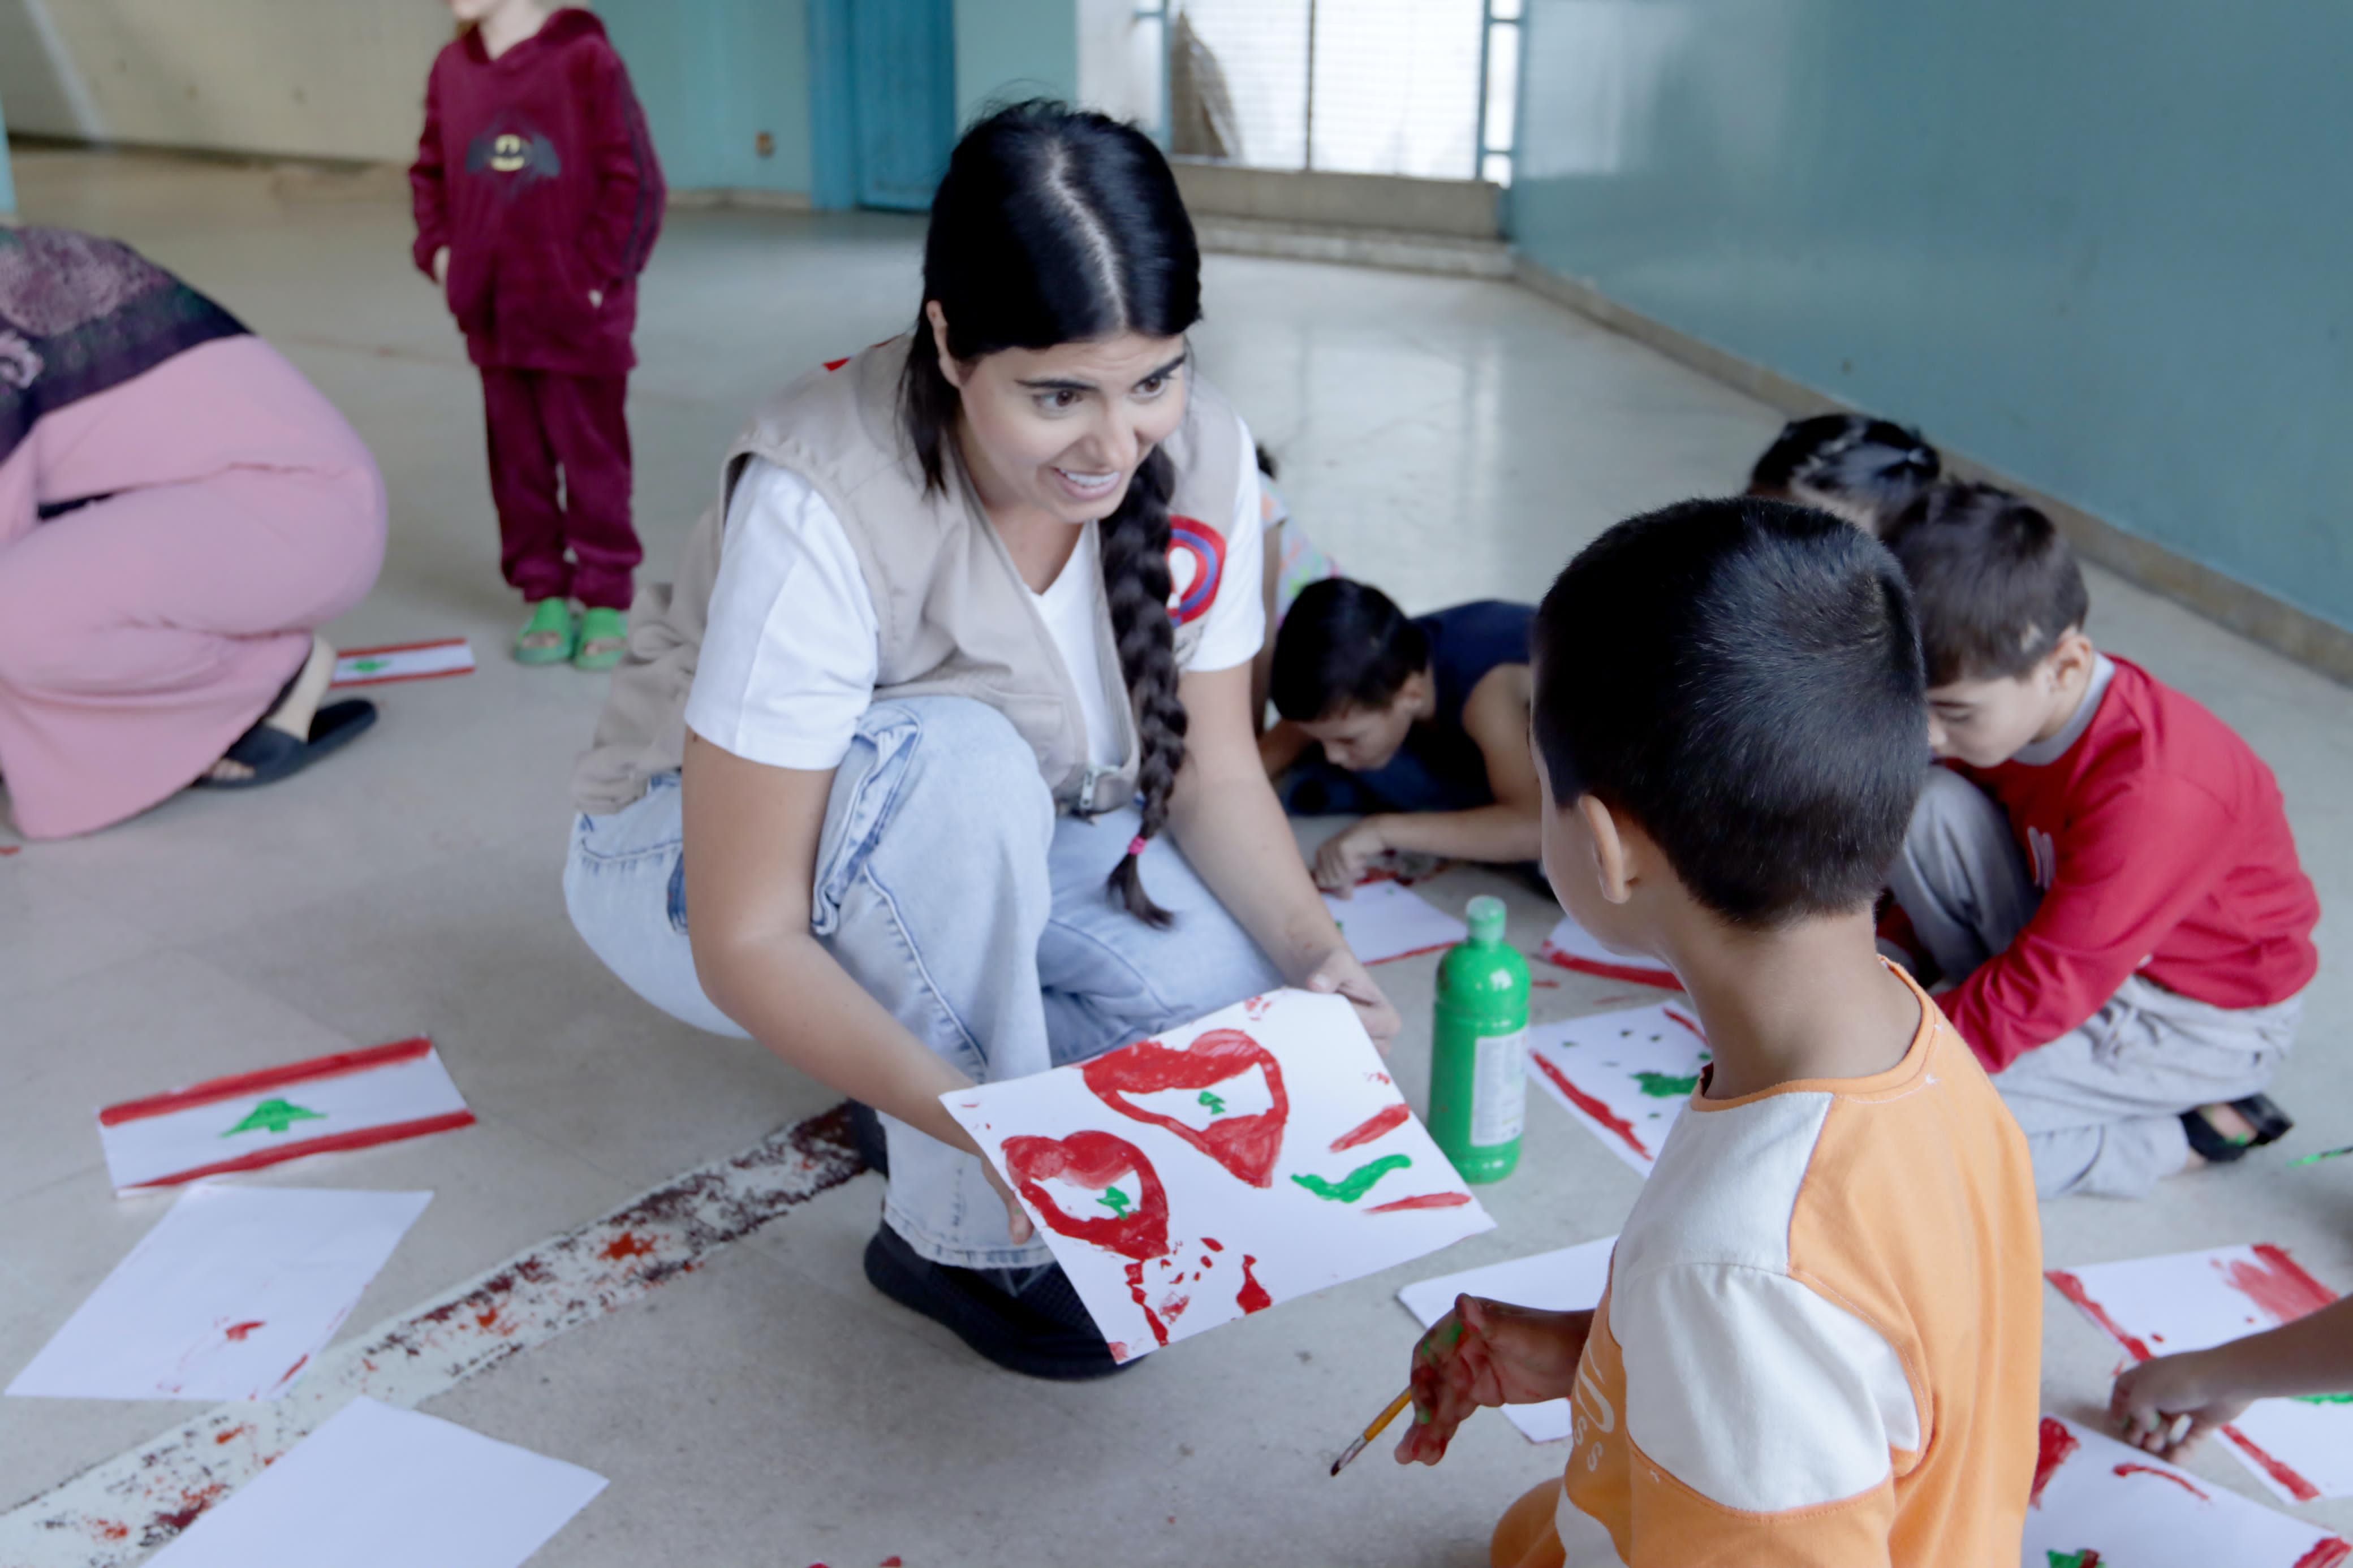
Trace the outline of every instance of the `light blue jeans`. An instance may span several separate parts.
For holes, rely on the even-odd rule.
[[[1092,1057],[1282,984],[1278,972],[1165,837],[1149,845],[1140,867],[1146,889],[1176,921],[1157,931],[1111,901],[1103,884],[1138,827],[1136,812],[1124,809],[1089,820],[1058,816],[1029,746],[997,710],[968,699],[927,698],[878,702],[868,710],[832,784],[813,889],[812,929],[843,968],[929,1048],[978,1082],[1010,1079]],[[621,812],[576,817],[565,881],[568,910],[587,946],[637,994],[676,1018],[717,1035],[745,1036],[701,991],[688,942],[679,779],[669,773]],[[924,1258],[959,1267],[1018,1269],[1051,1261],[1043,1243],[1011,1244],[1003,1207],[976,1159],[884,1116],[891,1166],[884,1219]]]

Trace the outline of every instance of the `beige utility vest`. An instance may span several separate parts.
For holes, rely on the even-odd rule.
[[[765,404],[726,454],[719,499],[690,532],[672,583],[640,587],[630,611],[628,644],[590,748],[575,770],[573,799],[586,813],[612,813],[638,800],[652,778],[682,765],[687,703],[718,571],[729,499],[748,458],[757,457],[807,479],[839,518],[860,563],[880,627],[876,700],[928,695],[969,696],[1003,712],[1030,746],[1060,809],[1092,814],[1126,804],[1134,795],[1139,742],[1103,596],[1096,595],[1095,632],[1108,708],[1121,725],[1118,769],[1092,767],[1076,689],[1040,613],[949,444],[946,486],[928,492],[899,416],[899,388],[909,341],[902,336],[799,379]],[[1249,461],[1236,416],[1221,395],[1193,377],[1186,417],[1163,447],[1175,465],[1173,569],[1185,609],[1172,604],[1179,666],[1200,638],[1207,605],[1219,588],[1257,594],[1258,584],[1221,584],[1225,541]]]

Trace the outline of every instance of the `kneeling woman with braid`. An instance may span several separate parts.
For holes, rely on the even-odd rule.
[[[1195,376],[1184,334],[1199,317],[1198,250],[1167,164],[1141,133],[1101,117],[1035,103],[1002,110],[965,135],[933,204],[915,330],[795,383],[758,413],[725,461],[722,501],[690,538],[675,585],[643,592],[596,742],[580,766],[566,900],[588,945],[639,994],[687,1023],[742,1037],[882,1113],[890,1184],[866,1272],[885,1294],[946,1324],[993,1362],[1042,1377],[1111,1372],[1110,1352],[1029,1224],[937,1100],[943,1092],[1086,1058],[1286,982],[1348,996],[1377,1039],[1395,1033],[1396,1015],[1345,947],[1310,883],[1254,749],[1250,668],[1264,635],[1259,498],[1250,437],[1229,404]]]

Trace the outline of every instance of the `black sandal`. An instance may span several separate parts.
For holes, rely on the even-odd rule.
[[[2265,1095],[2258,1094],[2227,1102],[2253,1130],[2253,1135],[2241,1142],[2219,1131],[2207,1117],[2203,1107],[2181,1113],[2180,1118],[2192,1150],[2210,1163],[2228,1163],[2242,1158],[2250,1150],[2275,1142],[2295,1126],[2291,1118]]]
[[[224,760],[240,763],[251,770],[249,776],[230,780],[203,776],[195,781],[194,787],[224,790],[240,790],[259,787],[289,778],[342,747],[372,726],[378,713],[373,701],[356,698],[322,707],[313,717],[307,740],[300,740],[263,721],[248,730],[224,752]]]

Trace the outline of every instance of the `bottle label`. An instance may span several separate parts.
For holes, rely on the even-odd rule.
[[[1506,1035],[1480,1037],[1477,1040],[1473,1068],[1470,1142],[1474,1148],[1509,1143],[1522,1136],[1525,1116],[1526,1047],[1525,1027]]]

